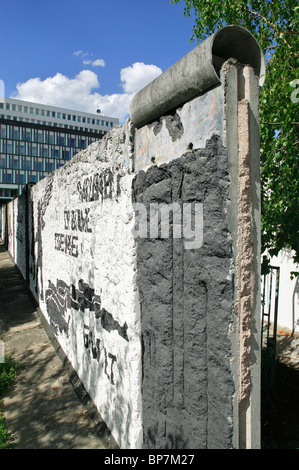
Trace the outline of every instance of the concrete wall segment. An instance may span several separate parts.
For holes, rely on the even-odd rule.
[[[167,113],[220,83],[220,67],[228,59],[233,57],[241,63],[252,65],[259,79],[261,87],[264,83],[265,75],[265,62],[262,50],[252,34],[243,27],[233,25],[229,25],[220,29],[213,35],[200,44],[133,97],[130,107],[130,114],[133,124],[138,128]]]
[[[259,351],[257,342],[258,288],[259,232],[258,83],[262,78],[262,57],[259,51],[254,66],[258,71],[230,59],[218,70],[213,54],[225,55],[227,32],[233,33],[234,41],[241,36],[251,42],[250,53],[257,50],[252,35],[241,28],[228,28],[208,39],[205,44],[157,79],[133,100],[131,119],[77,155],[67,164],[28,190],[22,197],[8,204],[2,219],[3,232],[7,232],[8,248],[23,272],[46,320],[63,350],[121,448],[221,448],[258,447],[259,385]],[[158,216],[157,233],[136,234],[136,222],[139,218],[136,202],[146,210],[146,222],[150,224],[153,204],[169,208],[169,236],[163,236]],[[195,217],[197,204],[202,211],[201,226],[196,228],[203,233],[199,243],[190,248],[183,212],[179,224],[175,219],[174,207],[184,212],[186,205],[192,207],[191,215]],[[25,240],[26,256],[23,256],[19,238]],[[167,96],[169,78],[175,84]],[[147,112],[138,116],[140,103]],[[173,236],[177,227],[181,228],[180,237]],[[26,204],[26,217],[21,218]],[[245,187],[240,184],[245,176]]]

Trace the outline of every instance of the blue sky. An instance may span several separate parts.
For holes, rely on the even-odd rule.
[[[184,2],[172,5],[169,0],[53,0],[49,1],[27,0],[1,0],[0,57],[0,77],[5,83],[5,96],[92,112],[99,108],[106,114],[116,117],[122,122],[127,114],[130,100],[136,92],[194,48],[196,44],[190,42],[194,19],[184,17]]]

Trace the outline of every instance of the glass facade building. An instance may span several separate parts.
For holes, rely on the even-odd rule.
[[[20,194],[27,183],[39,181],[51,172],[62,166],[80,151],[99,139],[112,128],[119,124],[118,119],[100,115],[80,112],[49,106],[40,105],[6,98],[0,98],[0,204]]]

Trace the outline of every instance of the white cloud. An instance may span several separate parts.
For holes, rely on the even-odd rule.
[[[87,57],[91,57],[95,55],[93,53],[85,52],[82,50],[78,50],[73,52],[73,55],[78,57],[85,58],[82,63],[85,65],[89,65],[96,66],[94,67],[100,66],[104,67],[105,65],[105,61],[102,59],[95,59],[86,58]]]
[[[105,61],[102,59],[97,59],[93,61],[91,60],[83,60],[83,64],[85,65],[100,66],[104,67],[105,65]]]
[[[148,65],[138,62],[129,67],[123,68],[120,73],[123,91],[124,92],[102,95],[96,91],[100,86],[97,74],[90,70],[83,70],[72,79],[60,73],[42,80],[39,78],[32,78],[22,83],[18,83],[16,87],[17,90],[12,97],[17,99],[50,105],[87,112],[96,113],[96,109],[101,109],[103,114],[110,116],[119,118],[120,123],[124,122],[129,113],[129,106],[134,94],[146,85],[162,72],[161,69],[153,65]]]
[[[162,70],[158,67],[154,65],[147,65],[141,62],[136,62],[131,66],[121,69],[121,80],[123,83],[123,88],[126,93],[135,93],[142,89],[159,75],[162,73]]]
[[[92,64],[94,66],[100,66],[104,67],[105,65],[105,61],[102,59],[97,59],[93,61]]]

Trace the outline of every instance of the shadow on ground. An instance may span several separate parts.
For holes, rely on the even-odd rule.
[[[68,372],[59,358],[44,329],[35,301],[31,296],[21,275],[11,259],[3,244],[0,242],[0,332],[5,348],[5,354],[11,354],[20,366],[14,386],[6,392],[2,401],[7,427],[15,439],[14,443],[16,449],[109,449],[118,448],[105,424],[96,413],[91,417],[90,410],[80,401],[71,384]],[[91,418],[96,416],[96,422]]]
[[[272,361],[267,352],[263,349],[262,370],[262,421],[261,425],[262,439],[262,449],[299,449],[299,365],[297,357],[298,353],[299,339],[289,335],[281,335],[277,340],[277,353],[276,360],[274,364],[274,375],[273,377]]]

